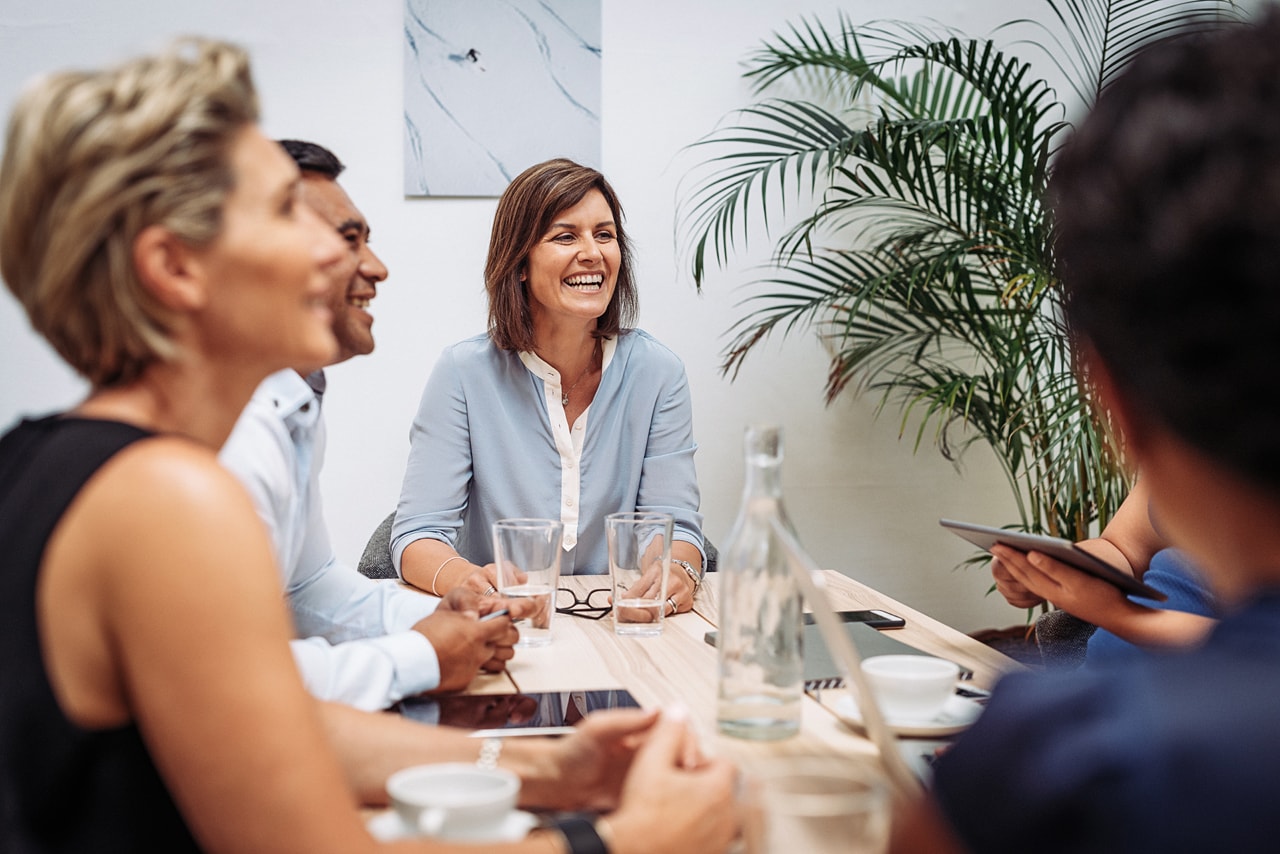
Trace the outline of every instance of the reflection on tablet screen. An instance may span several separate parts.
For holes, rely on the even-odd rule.
[[[504,729],[549,728],[572,726],[586,714],[597,710],[616,708],[641,708],[630,692],[620,689],[608,690],[505,694],[448,695],[440,696],[423,695],[404,699],[393,709],[407,718],[425,723],[473,729]]]

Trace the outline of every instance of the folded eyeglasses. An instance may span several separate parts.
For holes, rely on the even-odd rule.
[[[594,620],[598,620],[609,614],[612,608],[609,598],[612,591],[607,588],[599,588],[588,590],[582,598],[575,591],[565,588],[557,588],[555,612]]]

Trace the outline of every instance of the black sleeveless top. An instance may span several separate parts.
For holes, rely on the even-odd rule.
[[[86,730],[66,719],[55,698],[43,663],[36,621],[37,576],[49,538],[71,502],[96,471],[122,448],[151,434],[136,427],[111,421],[52,416],[23,421],[0,440],[0,851],[21,854],[29,852],[73,852],[197,851],[197,846],[157,772],[135,724],[108,730]]]

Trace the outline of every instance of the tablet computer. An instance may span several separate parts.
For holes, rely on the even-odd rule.
[[[583,715],[597,710],[611,708],[640,708],[639,704],[630,693],[622,689],[574,691],[510,694],[464,694],[422,695],[405,698],[393,710],[410,719],[425,723],[470,729],[476,737],[528,735],[560,735],[572,732],[574,723]]]
[[[1047,536],[1014,531],[940,518],[940,524],[966,540],[989,552],[993,545],[1000,544],[1023,552],[1038,551],[1073,567],[1110,583],[1127,594],[1160,601],[1167,600],[1166,595],[1138,580],[1128,573],[1088,553],[1069,540]]]

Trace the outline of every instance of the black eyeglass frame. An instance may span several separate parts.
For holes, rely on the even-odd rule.
[[[611,595],[612,591],[608,588],[594,588],[587,591],[584,598],[580,598],[576,592],[569,588],[557,588],[557,600],[561,592],[571,596],[574,604],[564,607],[555,607],[556,612],[586,619],[600,620],[612,612],[612,604],[597,606],[591,604],[592,597],[598,594]]]

